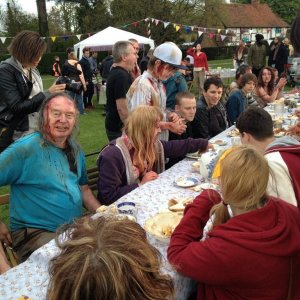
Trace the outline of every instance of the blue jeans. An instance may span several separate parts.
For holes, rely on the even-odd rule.
[[[68,92],[69,96],[75,100],[77,106],[77,110],[78,109],[80,114],[84,114],[83,98],[82,93],[82,92],[79,94],[69,91]]]

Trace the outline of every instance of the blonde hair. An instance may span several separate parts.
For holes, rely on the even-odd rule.
[[[104,300],[138,300],[142,299],[153,300],[166,299],[173,294],[173,282],[169,276],[161,274],[161,256],[158,250],[148,243],[144,229],[138,224],[132,221],[103,216],[96,219],[85,217],[77,220],[73,225],[69,226],[66,232],[67,238],[63,241],[57,236],[56,241],[61,250],[60,254],[51,260],[50,269],[51,279],[48,287],[47,300],[79,300],[83,299]],[[65,230],[64,226],[60,231]]]
[[[227,206],[229,204],[233,210],[237,208],[245,211],[249,211],[255,209],[260,208],[265,200],[270,170],[267,162],[264,157],[253,148],[247,145],[244,146],[236,147],[220,162],[221,170],[220,180],[223,199],[223,203],[216,205],[212,208],[211,213],[215,215],[213,222],[214,226],[224,223],[230,218]]]
[[[159,108],[155,106],[150,106],[142,105],[138,107],[130,114],[125,122],[125,132],[130,139],[135,149],[135,154],[134,152],[137,167],[141,170],[144,170],[145,160],[148,165],[148,169],[152,168],[156,159],[157,159],[156,140],[157,140],[154,134],[155,129],[158,125],[158,123],[162,120],[163,116]]]

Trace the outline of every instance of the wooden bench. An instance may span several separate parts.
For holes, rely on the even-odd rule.
[[[97,184],[99,172],[97,167],[92,167],[88,169],[87,168],[88,185],[89,187],[92,191],[93,192],[97,191]],[[10,246],[5,246],[2,242],[2,244],[4,251],[12,266],[13,267],[17,265],[18,263],[18,259],[15,253]],[[8,205],[9,203],[10,194],[3,194],[5,195],[0,195],[0,206],[3,205]],[[85,157],[89,157],[92,156],[97,155],[100,153],[98,152],[93,152],[85,155]]]

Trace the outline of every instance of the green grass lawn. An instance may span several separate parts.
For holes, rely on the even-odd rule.
[[[93,101],[95,108],[89,112],[85,115],[79,116],[79,126],[80,130],[77,139],[85,153],[89,153],[99,151],[102,147],[106,145],[108,141],[106,136],[104,124],[105,117],[102,115],[103,109],[103,105],[99,105],[97,102],[96,95],[94,95]],[[221,60],[209,62],[209,66],[213,68],[219,67],[226,68],[231,68],[232,62],[231,58],[226,60]],[[43,75],[44,90],[51,86],[54,81],[53,77],[49,75]],[[8,206],[1,206],[0,211],[1,219],[6,223],[8,223]],[[87,167],[89,168],[96,165],[96,156],[92,156],[87,158]],[[4,194],[9,193],[9,187],[0,187],[0,195]]]

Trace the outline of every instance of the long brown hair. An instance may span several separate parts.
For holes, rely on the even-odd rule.
[[[230,218],[227,205],[230,205],[232,209],[237,208],[246,212],[261,207],[265,199],[267,186],[269,178],[269,167],[265,158],[251,146],[241,146],[233,149],[221,162],[221,175],[220,177],[221,189],[223,197],[223,203],[214,206],[211,211],[211,214],[214,214],[214,218],[213,222],[214,226],[224,223]]]
[[[263,67],[259,73],[258,78],[257,88],[261,87],[263,88],[265,87],[264,84],[262,77],[262,74],[264,70],[267,70],[271,72],[271,79],[267,86],[268,94],[268,95],[272,95],[273,91],[274,91],[275,75],[272,68],[267,66],[268,67]]]
[[[143,171],[144,165],[145,160],[150,170],[152,168],[154,163],[157,158],[157,153],[155,145],[156,143],[156,138],[154,135],[155,128],[162,119],[162,114],[159,108],[155,106],[151,106],[141,105],[134,110],[129,116],[125,122],[125,132],[130,139],[133,145],[135,150],[135,154],[136,164],[139,169]]]
[[[51,279],[48,287],[47,300],[79,300],[83,299],[98,300],[138,300],[142,299],[149,300],[158,300],[168,299],[173,293],[173,283],[170,277],[161,273],[161,256],[158,250],[148,243],[144,229],[138,224],[129,220],[121,220],[114,217],[103,216],[96,219],[85,217],[77,220],[64,234],[67,239],[55,238],[61,253],[51,260],[50,269]],[[64,226],[59,233],[65,230]]]

